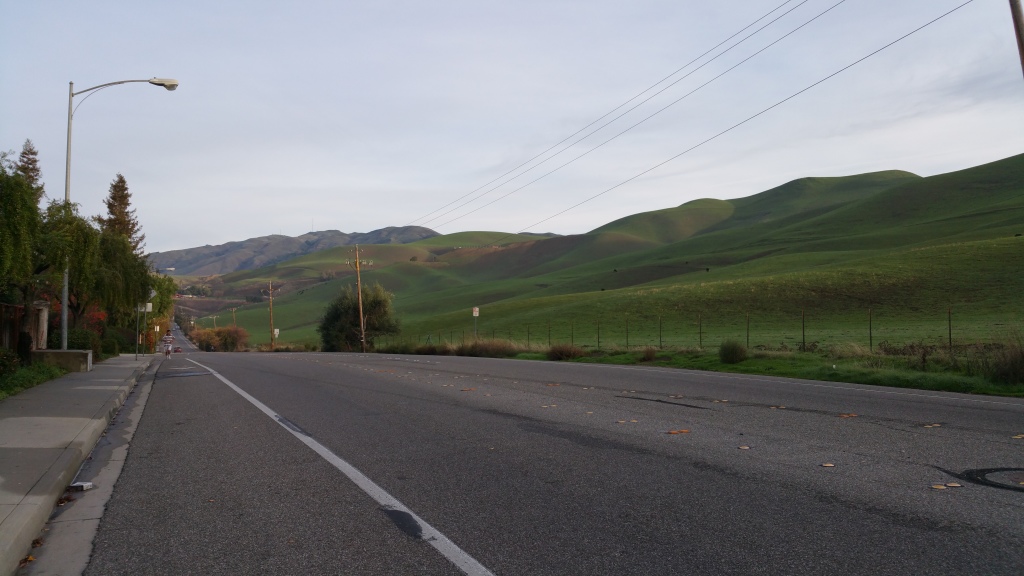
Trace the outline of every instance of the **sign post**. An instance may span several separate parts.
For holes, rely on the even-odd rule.
[[[472,311],[474,319],[474,341],[478,340],[477,339],[477,319],[479,316],[479,307],[473,307]]]

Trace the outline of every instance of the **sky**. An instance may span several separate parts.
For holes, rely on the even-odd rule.
[[[304,1],[43,1],[6,3],[0,24],[0,150],[19,151],[27,138],[37,147],[48,198],[63,199],[67,137],[68,81],[78,91],[109,82],[157,77],[180,81],[174,92],[142,82],[119,85],[74,97],[70,195],[85,216],[102,214],[111,181],[123,173],[150,253],[278,234],[297,236],[315,229],[366,232],[389,226],[422,225],[444,234],[472,230],[583,233],[630,214],[673,207],[698,198],[739,199],[805,176],[839,176],[898,168],[924,176],[954,171],[1024,153],[1024,79],[1007,0],[977,0],[859,63],[847,67],[962,4],[964,0],[739,0],[733,3],[686,0],[452,0]]]

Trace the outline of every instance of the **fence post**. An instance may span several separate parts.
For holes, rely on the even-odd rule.
[[[628,312],[625,316],[625,334],[626,346],[627,352],[629,349],[629,331],[628,316]]]
[[[949,349],[950,355],[952,358],[953,350],[952,338],[951,319],[951,305],[947,310],[948,337]]]
[[[872,309],[870,306],[868,311],[869,315],[869,352],[873,352],[873,337],[872,314]]]
[[[702,343],[702,313],[698,313],[698,348],[701,349],[703,348]]]
[[[749,350],[750,346],[750,324],[749,313],[746,313],[746,346]]]
[[[805,322],[805,313],[803,309],[801,311],[802,337],[801,351],[804,352],[806,351],[806,345]]]
[[[574,320],[573,318],[570,322],[570,342],[571,346],[574,346]]]
[[[659,333],[659,349],[663,349],[663,344],[662,323],[662,317],[660,316],[658,317]]]
[[[531,337],[530,325],[528,323],[527,326],[527,349],[529,350],[530,347]]]
[[[597,349],[599,352],[601,348],[600,327],[600,318],[598,318],[597,321]]]

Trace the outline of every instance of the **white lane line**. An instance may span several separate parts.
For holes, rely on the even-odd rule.
[[[421,528],[421,539],[428,543],[466,574],[470,576],[494,576],[494,574],[408,508],[354,467],[309,436],[285,424],[288,420],[275,413],[268,407],[211,368],[188,358],[190,362],[205,369],[243,397],[340,471],[386,510],[402,512],[408,514]]]

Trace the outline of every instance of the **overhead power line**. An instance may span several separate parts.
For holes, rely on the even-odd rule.
[[[412,225],[468,197],[513,173],[556,148],[650,91],[663,83],[739,35],[795,0],[786,0],[778,6],[714,46],[657,82],[565,138],[522,163],[470,192],[431,212],[414,220],[407,225]],[[810,0],[804,0],[782,15],[787,14]]]
[[[442,227],[481,210],[519,191],[556,172],[595,151],[675,105],[749,61],[813,22],[847,1],[848,0],[840,0],[834,4],[790,31],[694,89],[633,124],[597,145],[529,182],[504,194],[489,202],[441,224],[436,227]]]
[[[655,170],[668,163],[722,136],[780,106],[887,49],[941,20],[975,1],[968,0],[963,3],[883,46],[800,90],[787,97],[681,152],[615,185],[584,200],[520,230],[516,234],[524,232],[534,227],[549,221],[612,191]],[[496,244],[515,234],[510,234],[492,242]]]

